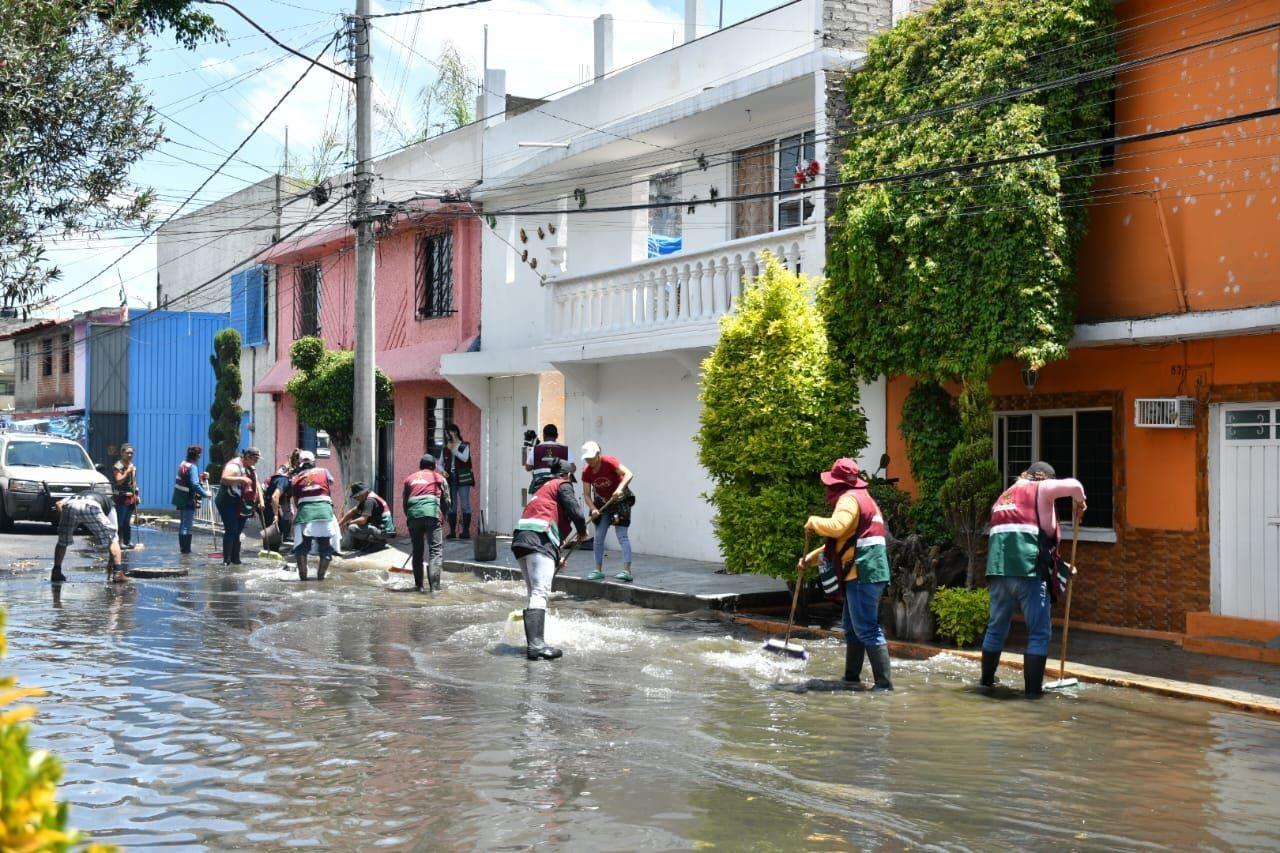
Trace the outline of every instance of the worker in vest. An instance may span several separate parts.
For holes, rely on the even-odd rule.
[[[405,510],[412,547],[412,564],[416,590],[424,592],[424,578],[423,574],[424,550],[428,550],[427,559],[427,581],[431,592],[440,591],[443,557],[442,516],[447,515],[450,507],[450,493],[447,481],[436,469],[436,458],[428,452],[421,457],[419,470],[405,479],[403,486],[402,504]]]
[[[1022,613],[1028,636],[1023,665],[1025,695],[1032,698],[1040,697],[1051,635],[1051,606],[1047,574],[1041,571],[1041,555],[1057,544],[1059,535],[1055,504],[1059,498],[1071,498],[1078,515],[1086,508],[1083,485],[1074,478],[1056,479],[1054,468],[1044,461],[1034,462],[993,505],[989,531],[989,545],[986,574],[990,600],[989,621],[983,643],[981,685],[993,687],[1000,657],[1015,609]]]
[[[566,462],[570,478],[576,470],[569,447],[558,441],[558,428],[553,424],[545,424],[542,431],[542,441],[534,445],[529,454],[529,460],[525,465],[526,470],[530,471],[532,476],[528,493],[531,497],[543,483],[552,476],[550,467],[553,460],[558,459]]]
[[[224,525],[223,544],[223,565],[240,565],[241,534],[247,520],[253,513],[253,506],[260,506],[261,497],[257,492],[257,482],[254,467],[262,456],[256,447],[248,447],[238,456],[228,461],[222,469],[214,502]],[[250,504],[249,511],[245,511],[246,503]]]
[[[332,539],[336,531],[335,515],[332,502],[333,478],[328,470],[315,467],[315,455],[308,450],[299,453],[300,468],[291,481],[290,491],[294,505],[294,530],[296,543],[291,553],[296,557],[299,580],[306,581],[308,576],[308,558],[313,540],[317,543],[319,560],[316,579],[323,580],[333,553]]]
[[[280,534],[281,543],[291,538],[292,504],[289,498],[289,488],[293,475],[299,467],[298,460],[300,449],[293,449],[287,464],[281,465],[267,481],[264,491],[264,506],[266,510],[264,520],[267,526],[275,523]]]
[[[526,505],[513,533],[512,550],[520,565],[528,592],[527,608],[523,612],[527,644],[526,655],[529,660],[554,659],[562,656],[562,650],[544,644],[544,636],[547,601],[558,565],[561,544],[572,526],[580,538],[586,536],[586,524],[571,481],[568,463],[556,458],[549,466],[551,477],[541,485]]]
[[[634,474],[615,457],[603,454],[597,441],[588,441],[581,447],[585,466],[581,477],[585,505],[590,511],[589,521],[595,525],[594,540],[595,570],[586,576],[590,580],[604,580],[603,565],[606,535],[611,526],[614,530],[622,553],[624,569],[615,575],[616,580],[629,583],[634,580],[631,570],[632,555],[628,532],[635,499],[629,488]]]
[[[357,482],[351,485],[349,492],[356,504],[343,515],[338,524],[344,535],[344,550],[353,549],[364,552],[371,552],[383,549],[396,534],[393,513],[385,500],[364,483]]]
[[[178,469],[172,496],[172,503],[179,513],[180,520],[178,534],[181,554],[191,554],[194,516],[202,500],[208,500],[213,496],[204,485],[208,478],[207,473],[199,471],[198,462],[204,450],[200,445],[190,445],[186,451],[186,457]]]
[[[845,682],[859,684],[864,658],[870,661],[874,678],[873,691],[892,690],[891,667],[886,638],[879,623],[879,605],[890,576],[886,542],[887,532],[880,509],[868,491],[868,483],[862,478],[856,460],[841,457],[820,478],[825,487],[826,502],[833,511],[831,517],[809,516],[804,529],[824,538],[824,544],[801,559],[801,566],[811,566],[822,558],[835,568],[843,586],[844,607],[842,620],[846,643]]]

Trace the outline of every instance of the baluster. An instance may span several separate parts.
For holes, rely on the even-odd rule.
[[[728,312],[732,297],[728,279],[728,263],[726,257],[722,256],[712,261],[715,273],[713,279],[715,316],[719,317]]]
[[[679,318],[679,311],[681,300],[679,271],[677,266],[673,265],[666,269],[667,306],[666,321],[669,324],[677,322]]]
[[[656,320],[656,313],[657,277],[655,271],[651,269],[645,272],[644,280],[643,307],[643,323],[645,327],[652,327]]]
[[[634,312],[636,292],[639,282],[636,278],[629,278],[623,282],[621,291],[622,297],[622,309],[620,319],[621,327],[625,330],[634,327]]]
[[[736,309],[741,299],[743,290],[743,271],[741,254],[734,254],[728,261],[728,270],[731,298],[731,309]]]
[[[681,322],[687,322],[691,315],[691,283],[690,269],[687,264],[681,264],[676,272],[679,285],[678,291],[680,295],[678,317]]]
[[[703,279],[703,266],[701,262],[697,262],[689,266],[690,300],[689,320],[698,321],[702,316],[704,303],[702,287]]]

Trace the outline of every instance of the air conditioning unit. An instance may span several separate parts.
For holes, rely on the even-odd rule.
[[[1135,400],[1135,426],[1149,428],[1195,428],[1195,400],[1190,397],[1172,397],[1170,398],[1139,398]]]

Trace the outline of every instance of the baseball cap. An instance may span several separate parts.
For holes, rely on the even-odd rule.
[[[311,463],[315,463],[315,456],[313,452],[304,450],[299,453],[299,460],[300,464]]]
[[[1034,475],[1038,474],[1042,474],[1048,479],[1052,479],[1056,477],[1055,469],[1049,463],[1042,461],[1038,461],[1027,467],[1027,473]]]
[[[581,448],[581,454],[584,459],[592,459],[600,455],[601,451],[599,444],[594,441],[586,441]]]
[[[430,453],[424,453],[420,458],[419,464],[421,468],[431,468],[435,466],[436,460],[434,456]]]
[[[349,491],[351,496],[354,497],[364,492],[369,490],[369,486],[362,482],[356,482],[350,485]]]

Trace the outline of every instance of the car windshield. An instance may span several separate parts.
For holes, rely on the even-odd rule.
[[[5,464],[9,466],[18,466],[66,468],[78,470],[93,470],[93,464],[83,449],[76,444],[48,441],[12,441],[8,444],[5,454]]]

